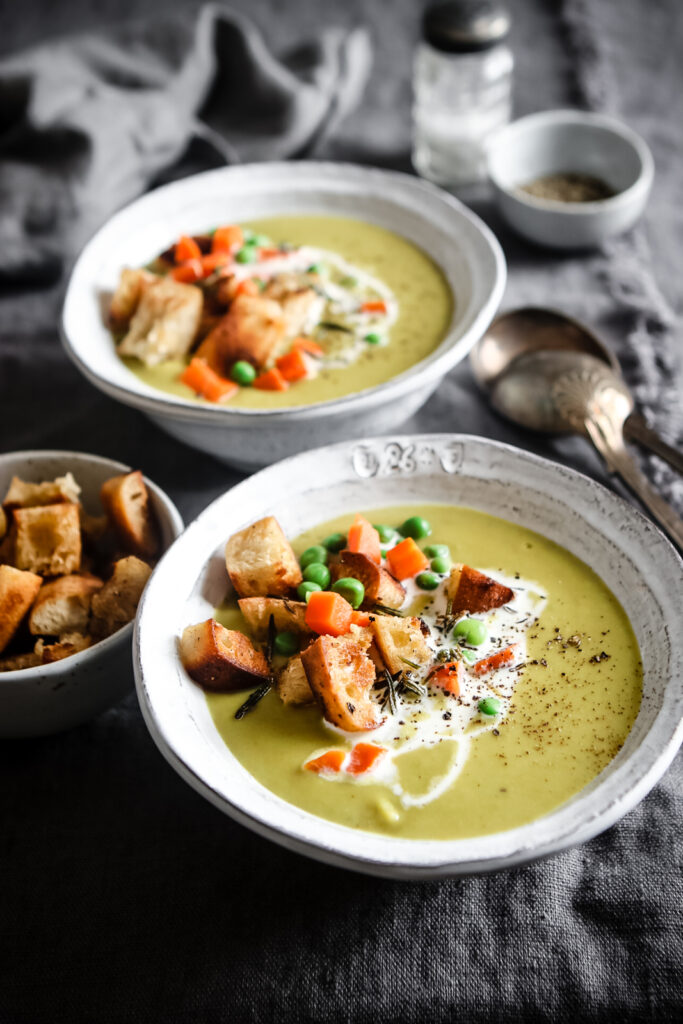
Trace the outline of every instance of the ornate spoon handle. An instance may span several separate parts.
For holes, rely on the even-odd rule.
[[[651,428],[640,414],[634,412],[627,417],[624,423],[624,433],[627,439],[635,442],[648,449],[670,464],[674,469],[683,475],[683,454],[665,441]]]

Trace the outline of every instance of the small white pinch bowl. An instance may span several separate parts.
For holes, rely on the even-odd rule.
[[[598,246],[607,239],[631,228],[643,213],[651,190],[654,174],[653,158],[645,141],[624,124],[610,117],[576,110],[553,110],[523,117],[495,133],[487,149],[488,173],[500,212],[512,228],[532,242],[556,249],[577,249]],[[611,198],[586,203],[572,203],[536,198],[522,191],[519,187],[546,175],[570,172],[586,174],[602,179],[617,193]]]
[[[431,879],[489,871],[518,865],[584,842],[604,830],[639,802],[667,769],[683,737],[683,640],[672,595],[680,591],[682,564],[674,549],[648,519],[598,483],[576,472],[512,447],[467,435],[438,435],[386,437],[340,444],[302,454],[262,471],[216,500],[192,523],[161,560],[144,594],[137,617],[134,650],[137,692],[145,720],[158,748],[183,779],[218,808],[264,837],[317,859],[370,874],[407,879]],[[223,546],[231,533],[263,515],[276,514],[289,537],[339,514],[338,510],[423,502],[465,504],[529,527],[559,543],[591,565],[620,598],[636,632],[644,663],[644,697],[638,717],[620,753],[593,782],[557,810],[519,828],[475,838],[438,841],[409,840],[353,829],[319,818],[283,800],[258,783],[225,746],[211,718],[203,691],[192,682],[179,661],[178,638],[186,625],[209,617],[228,589]]]
[[[133,688],[132,647],[133,626],[131,622],[109,637],[70,657],[54,663],[16,671],[0,673],[0,738],[32,737],[53,734],[85,722],[119,701]],[[130,467],[116,461],[85,453],[40,450],[17,452],[0,455],[0,495],[5,493],[14,474],[33,482],[52,479],[71,471],[82,489],[81,500],[86,510],[94,514],[102,514],[99,493],[102,483],[111,476],[130,471]],[[160,528],[163,548],[167,548],[182,531],[183,522],[173,502],[158,486],[145,477],[151,500]]]
[[[66,294],[61,326],[66,351],[90,382],[115,399],[144,411],[157,425],[177,439],[243,469],[257,468],[317,444],[394,430],[424,403],[450,369],[467,356],[494,316],[505,288],[506,268],[501,246],[481,220],[450,195],[409,175],[350,165],[307,161],[236,166],[196,175],[153,191],[116,214],[85,247],[74,268]],[[103,297],[114,290],[122,267],[144,265],[182,233],[198,233],[218,223],[242,221],[281,214],[307,214],[348,216],[377,224],[400,234],[428,252],[443,269],[455,297],[454,315],[447,336],[431,355],[407,371],[378,386],[331,401],[268,411],[211,406],[162,392],[140,381],[116,355],[113,341],[105,322]]]

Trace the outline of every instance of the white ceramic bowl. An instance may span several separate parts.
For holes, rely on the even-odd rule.
[[[617,120],[601,115],[574,110],[558,110],[533,114],[515,121],[495,134],[488,148],[488,172],[499,208],[506,221],[520,234],[538,244],[560,249],[592,247],[632,227],[643,212],[652,186],[654,166],[650,151],[643,139]],[[576,172],[601,178],[618,193],[609,199],[583,203],[569,203],[539,199],[520,191],[518,187],[543,176],[563,172]]]
[[[93,717],[120,700],[132,688],[133,680],[131,659],[133,623],[129,623],[119,631],[82,652],[55,663],[19,671],[0,673],[0,738],[11,738],[46,735],[72,727]],[[93,514],[101,514],[99,495],[101,484],[110,477],[131,470],[124,464],[94,455],[65,451],[26,451],[0,455],[0,495],[4,495],[13,474],[34,482],[57,477],[70,470],[82,488],[81,500],[85,508]],[[165,493],[145,477],[152,504],[160,526],[163,546],[167,548],[183,529],[183,522],[175,506]]]
[[[136,626],[135,666],[138,695],[146,722],[161,752],[187,782],[224,812],[268,838],[315,858],[373,874],[409,878],[435,878],[514,866],[584,841],[610,826],[646,794],[670,763],[683,735],[683,642],[673,595],[680,592],[681,561],[664,537],[640,513],[594,481],[571,470],[509,446],[462,435],[427,435],[377,439],[337,445],[291,458],[248,479],[210,505],[173,546],[159,564],[142,599]],[[276,514],[290,536],[349,509],[419,502],[459,503],[478,508],[539,531],[588,562],[620,598],[636,632],[644,660],[644,700],[637,720],[620,754],[591,784],[557,810],[523,827],[478,838],[443,841],[405,840],[352,829],[319,818],[284,801],[257,782],[227,749],[215,727],[202,692],[189,678],[178,660],[177,641],[185,625],[208,617],[229,588],[223,554],[227,536],[262,515]]]
[[[164,430],[184,442],[242,468],[261,466],[311,446],[311,438],[318,444],[395,429],[423,404],[448,370],[465,357],[488,326],[502,298],[506,274],[503,254],[494,236],[478,218],[448,194],[407,175],[343,164],[300,162],[231,167],[191,177],[152,192],[118,213],[97,233],[79,257],[69,283],[62,317],[62,336],[68,353],[92,384],[117,399],[144,411]],[[296,213],[315,213],[354,217],[394,230],[430,253],[446,274],[455,297],[455,311],[448,335],[433,354],[406,372],[377,387],[329,402],[271,411],[211,407],[161,392],[142,383],[118,358],[103,316],[103,296],[114,289],[122,266],[145,264],[181,233],[200,232],[217,223]]]

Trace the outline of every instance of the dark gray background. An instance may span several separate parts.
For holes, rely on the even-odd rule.
[[[373,880],[329,868],[282,851],[227,820],[183,785],[152,747],[133,696],[98,720],[57,738],[0,744],[0,1022],[84,1021],[452,1021],[679,1020],[683,1010],[681,929],[680,760],[644,802],[604,836],[542,864],[492,877],[418,886]],[[680,346],[681,195],[683,18],[676,2],[515,0],[516,113],[577,102],[618,113],[647,138],[656,156],[657,183],[642,230],[614,250],[585,257],[548,255],[510,237],[482,195],[469,195],[500,236],[511,265],[506,307],[529,301],[553,302],[600,325],[628,364],[648,410],[672,437],[678,430],[677,410],[663,389],[662,368]],[[55,316],[61,288],[0,291],[0,450],[45,447],[91,450],[138,465],[172,494],[187,522],[239,477],[229,469],[173,442],[136,413],[114,404],[88,386],[66,360],[56,338]],[[251,16],[277,52],[326,24],[370,24],[376,60],[365,101],[318,154],[409,169],[410,60],[421,4],[407,1],[239,0],[231,6]],[[580,440],[542,441],[512,429],[484,408],[465,366],[458,368],[406,430],[468,430],[530,447],[604,479],[600,465]],[[69,3],[0,1],[0,56],[63,33],[167,12],[161,0],[73,0]],[[635,314],[642,304],[667,312],[671,329],[652,331]],[[633,292],[624,293],[624,261],[635,267]],[[644,375],[632,352],[639,343],[653,372]],[[174,14],[189,18],[197,3],[174,4]]]

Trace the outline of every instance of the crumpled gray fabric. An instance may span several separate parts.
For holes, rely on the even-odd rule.
[[[366,31],[326,28],[277,59],[249,20],[223,6],[207,5],[201,9],[191,32],[185,19],[172,16],[124,26],[107,34],[89,33],[40,46],[0,62],[0,282],[41,283],[57,277],[63,265],[111,213],[141,193],[163,174],[167,178],[191,145],[203,149],[196,166],[307,155],[359,101],[370,69],[371,51]]]

